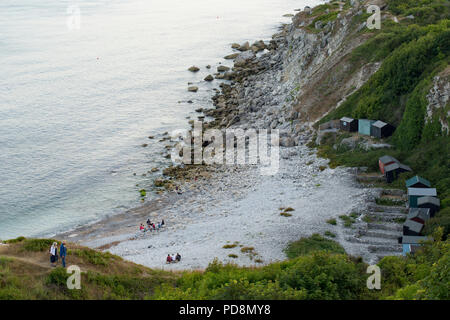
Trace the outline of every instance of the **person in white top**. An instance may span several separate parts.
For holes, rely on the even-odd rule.
[[[50,261],[52,266],[55,267],[56,267],[58,257],[57,252],[58,251],[57,247],[57,243],[55,242],[54,242],[51,247],[50,250]]]

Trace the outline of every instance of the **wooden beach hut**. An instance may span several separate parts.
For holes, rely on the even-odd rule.
[[[417,198],[417,206],[418,208],[429,209],[430,211],[430,217],[434,217],[436,213],[440,210],[440,202],[439,198],[431,196],[426,196],[422,197]]]
[[[431,183],[427,180],[419,176],[414,176],[406,181],[406,188],[429,188],[431,187]]]
[[[404,236],[399,238],[399,243],[401,243],[403,247],[403,255],[405,255],[408,253],[414,253],[421,246],[423,242],[424,242],[430,239],[429,238],[425,236]]]
[[[406,236],[420,236],[424,227],[424,224],[422,223],[417,222],[413,220],[406,220],[404,224],[403,225],[403,235]]]
[[[424,224],[427,220],[429,220],[431,216],[429,208],[410,208],[407,216],[407,220],[411,220],[416,222]]]
[[[417,208],[418,206],[418,199],[422,197],[436,197],[437,193],[435,188],[408,188],[407,191],[407,196],[408,200],[409,208]]]
[[[371,124],[370,131],[370,135],[376,138],[385,138],[391,136],[395,130],[395,127],[389,124],[379,120]]]
[[[382,174],[385,174],[385,170],[384,168],[389,165],[395,163],[400,163],[398,160],[393,157],[389,156],[390,155],[386,155],[384,156],[379,158],[379,167]]]
[[[384,167],[385,176],[386,180],[387,183],[391,183],[398,178],[398,176],[402,173],[407,172],[411,172],[412,170],[410,167],[400,163],[394,163]]]
[[[352,118],[346,117],[344,117],[340,119],[340,129],[344,131],[350,132],[354,132],[358,131],[358,120]]]
[[[371,125],[376,122],[375,120],[361,119],[359,119],[358,122],[358,130],[359,134],[366,135],[370,136],[371,132]]]

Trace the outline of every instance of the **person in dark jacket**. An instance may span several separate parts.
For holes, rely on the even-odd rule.
[[[66,241],[63,241],[60,247],[60,256],[62,261],[62,265],[65,269],[66,266],[65,261],[67,254]]]

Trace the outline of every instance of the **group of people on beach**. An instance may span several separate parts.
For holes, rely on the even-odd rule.
[[[177,263],[181,261],[181,256],[178,252],[176,255],[176,257],[174,254],[170,255],[169,253],[166,259],[166,263],[168,264],[173,263]]]
[[[49,252],[50,254],[50,262],[53,267],[56,267],[58,262],[58,246],[57,242],[53,242]],[[66,263],[65,258],[66,260],[67,252],[66,241],[62,241],[62,242],[59,248],[59,258],[60,256],[62,262],[62,266],[65,268],[66,267]]]
[[[139,228],[141,232],[154,231],[159,230],[165,226],[165,222],[163,218],[162,221],[157,223],[156,224],[149,219],[146,221],[147,227],[144,226],[144,223],[141,223]]]

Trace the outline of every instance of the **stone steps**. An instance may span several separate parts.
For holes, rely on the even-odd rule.
[[[368,223],[368,226],[367,226],[369,230],[381,230],[397,232],[402,232],[402,225],[397,223],[386,223],[382,224],[374,223]]]
[[[396,239],[390,239],[367,237],[355,238],[357,237],[346,237],[345,240],[352,243],[366,244],[372,246],[380,246],[393,245],[397,243],[398,243]]]
[[[407,213],[408,211],[409,210],[405,207],[401,206],[388,206],[373,204],[372,204],[368,206],[368,210],[370,211],[381,212],[394,212]]]
[[[382,252],[386,255],[390,255],[393,253],[401,253],[402,251],[402,246],[399,244],[393,245],[376,246],[370,245],[367,249],[371,252]]]
[[[406,218],[406,215],[402,213],[386,212],[370,212],[365,214],[367,215],[367,216],[376,220],[380,221],[389,222],[393,222],[397,219],[402,219]]]
[[[393,239],[397,240],[401,235],[401,233],[399,232],[392,232],[390,233],[378,231],[367,231],[364,237],[380,238],[385,239]]]

